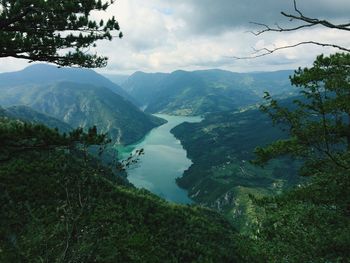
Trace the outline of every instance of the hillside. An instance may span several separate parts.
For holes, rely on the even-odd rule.
[[[122,83],[121,87],[129,94],[138,101],[139,105],[145,107],[153,100],[155,96],[158,96],[160,92],[164,89],[163,82],[169,74],[163,73],[146,73],[138,71],[128,77],[128,79]]]
[[[259,73],[237,73],[221,70],[207,70],[188,72],[179,70],[169,74],[161,73],[154,73],[150,74],[141,72],[137,72],[130,76],[121,86],[145,108],[147,112],[156,113],[165,113],[177,115],[202,115],[207,113],[231,110],[251,105],[257,103],[262,97],[264,91],[268,91],[272,94],[287,95],[291,92],[291,88],[288,78],[292,71],[263,72]]]
[[[16,119],[27,122],[40,124],[44,124],[50,128],[57,128],[60,132],[64,133],[65,132],[66,133],[72,130],[72,127],[65,123],[57,119],[41,113],[32,109],[32,108],[25,106],[14,106],[4,109],[0,107],[0,117],[5,117],[13,119]]]
[[[138,190],[126,184],[97,161],[83,156],[78,148],[74,148],[69,144],[70,138],[60,136],[57,132],[38,125],[27,125],[17,122],[0,119],[0,183],[0,236],[0,262],[40,262],[43,258],[47,262],[209,262],[236,262],[235,239],[235,231],[230,224],[214,212],[203,208],[170,204],[144,190]],[[71,149],[66,151],[65,145]]]
[[[105,77],[114,83],[120,86],[121,85],[129,78],[129,75],[113,74],[103,74],[104,78]]]
[[[145,114],[132,104],[107,88],[85,84],[69,82],[58,82],[53,84],[41,85],[30,84],[14,86],[8,88],[0,88],[2,92],[0,95],[0,105],[6,106],[19,105],[26,105],[40,112],[56,118],[68,124],[72,127],[80,127],[87,128],[96,125],[101,132],[107,132],[113,141],[117,143],[128,144],[139,140],[149,131],[153,128],[165,122],[158,118]]]
[[[296,165],[289,160],[280,159],[263,168],[252,165],[249,161],[254,158],[253,152],[256,146],[265,145],[274,140],[286,136],[278,129],[273,127],[270,119],[258,110],[250,110],[242,113],[225,112],[207,115],[201,123],[184,123],[174,128],[171,132],[179,139],[186,150],[189,158],[193,161],[193,165],[186,171],[182,177],[177,179],[178,185],[188,190],[191,198],[199,203],[217,210],[225,214],[239,228],[244,232],[249,229],[250,225],[255,219],[257,215],[248,196],[250,193],[258,197],[280,192],[296,182]]]

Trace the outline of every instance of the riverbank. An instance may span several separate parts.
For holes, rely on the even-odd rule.
[[[141,156],[139,162],[128,170],[128,180],[138,188],[144,188],[171,202],[186,204],[193,202],[187,195],[187,191],[180,188],[176,183],[176,178],[181,177],[184,171],[189,168],[192,163],[187,157],[187,153],[182,146],[180,141],[173,136],[169,131],[183,122],[199,122],[203,119],[199,117],[174,116],[163,114],[156,114],[155,116],[165,119],[168,122],[154,129],[145,136],[145,138],[136,144],[130,145],[124,147],[118,148],[118,153],[121,158],[125,158],[138,149],[144,149],[145,155]]]

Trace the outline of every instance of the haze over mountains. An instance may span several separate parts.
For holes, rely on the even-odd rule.
[[[130,76],[109,76],[112,80],[121,84],[120,86],[91,70],[73,69],[59,69],[55,67],[38,64],[17,72],[0,74],[0,117],[34,123],[42,123],[63,132],[79,127],[87,128],[96,125],[99,131],[106,132],[116,144],[132,145],[144,138],[153,128],[162,125],[165,121],[151,114],[160,113],[187,116],[203,115],[203,121],[199,123],[182,123],[170,131],[181,143],[192,165],[176,179],[176,184],[187,191],[188,195],[196,204],[216,210],[225,216],[239,231],[249,233],[253,227],[259,215],[258,208],[253,203],[249,196],[253,195],[257,197],[273,195],[299,182],[296,176],[297,164],[286,159],[278,159],[264,169],[253,165],[248,161],[254,158],[253,152],[255,147],[285,137],[285,133],[272,126],[271,120],[257,109],[265,91],[281,98],[295,95],[288,78],[292,71],[261,72],[253,73],[237,73],[215,69],[189,72],[180,70],[170,73],[150,73],[136,72]],[[135,189],[131,188],[126,198],[134,200],[130,202],[132,208],[126,210],[141,210],[132,202],[142,203],[143,198],[148,198],[149,193],[138,195],[134,201]],[[152,145],[155,152],[158,146],[166,151],[170,149],[155,140]],[[211,216],[201,212],[198,216],[211,220]],[[168,209],[167,204],[156,213],[161,214]],[[147,222],[142,222],[140,226],[148,228]],[[161,203],[160,199],[153,199],[152,203]],[[290,98],[281,102],[290,105]],[[221,226],[214,217],[213,224]],[[234,235],[229,231],[230,238]],[[113,154],[109,158],[115,158]]]
[[[101,132],[107,132],[113,141],[117,143],[128,144],[136,141],[142,138],[149,130],[165,122],[163,120],[144,113],[127,99],[131,98],[117,85],[100,75],[91,70],[73,69],[59,69],[53,66],[41,65],[33,65],[22,71],[11,73],[0,74],[0,104],[4,107],[19,105],[26,105],[39,112],[55,118],[69,125],[74,128],[79,127],[87,128],[96,125]]]
[[[1,87],[6,87],[24,85],[30,85],[28,84],[37,85],[46,84],[63,81],[73,82],[83,84],[88,84],[97,86],[101,86],[109,89],[121,96],[129,100],[133,100],[121,87],[101,75],[90,69],[76,68],[58,68],[57,66],[53,66],[45,64],[34,64],[20,71],[5,73],[0,74],[0,83]]]
[[[208,113],[230,110],[234,110],[260,102],[264,91],[268,91],[274,95],[280,95],[292,92],[291,86],[288,78],[292,71],[284,71],[253,73],[237,73],[215,69],[189,72],[179,70],[168,74],[164,73],[149,73],[137,72],[130,76],[121,86],[124,89],[139,102],[139,105],[144,107],[146,112],[155,113],[165,113],[177,115],[202,115]]]
[[[216,69],[189,72],[180,70],[170,73],[150,73],[136,72],[128,77],[124,75],[109,75],[110,78],[122,84],[120,86],[90,69],[59,68],[43,64],[34,64],[20,71],[0,74],[0,105],[6,107],[24,105],[40,113],[56,119],[74,128],[79,127],[86,128],[95,125],[103,132],[107,132],[116,143],[129,144],[141,139],[149,130],[165,122],[147,113],[164,113],[178,115],[202,115],[215,112],[230,111],[250,107],[260,101],[264,90],[268,90],[272,94],[290,94],[291,90],[288,77],[293,72],[285,71],[254,73],[235,73]],[[29,115],[29,108],[17,108],[24,112]],[[144,113],[138,108],[144,108]]]

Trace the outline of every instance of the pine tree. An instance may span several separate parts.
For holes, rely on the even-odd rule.
[[[92,11],[105,11],[115,1],[87,0],[1,0],[0,3],[0,57],[11,57],[27,59],[31,61],[44,61],[54,63],[61,66],[78,66],[92,68],[105,66],[107,62],[107,58],[92,54],[87,53],[88,48],[96,46],[96,41],[101,40],[111,40],[113,31],[119,31],[119,37],[123,37],[118,24],[114,16],[106,21],[102,20],[98,22],[91,19],[90,15]]]

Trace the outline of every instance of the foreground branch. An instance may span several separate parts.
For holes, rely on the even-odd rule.
[[[267,32],[289,32],[319,26],[321,26],[325,28],[334,29],[345,31],[350,31],[350,23],[335,24],[327,20],[322,20],[317,18],[313,18],[306,16],[298,9],[297,5],[296,0],[293,0],[294,6],[294,10],[296,14],[290,14],[283,12],[280,14],[287,18],[291,21],[295,20],[303,23],[302,24],[294,27],[283,27],[276,23],[275,22],[274,28],[266,24],[254,22],[249,22],[252,24],[258,26],[263,28],[257,31],[249,31],[256,36],[260,35]],[[306,45],[310,44],[325,47],[329,47],[337,49],[344,52],[350,52],[350,47],[347,47],[335,44],[325,43],[309,40],[311,41],[304,41],[289,45],[282,46],[271,49],[270,48],[254,49],[254,53],[250,56],[242,57],[233,57],[236,59],[249,59],[261,57],[268,55],[280,50],[297,47],[297,46]]]
[[[325,47],[329,47],[336,48],[343,51],[348,52],[350,52],[350,48],[346,48],[335,44],[323,43],[318,42],[314,41],[302,41],[304,42],[299,42],[295,44],[278,47],[272,49],[266,48],[258,49],[254,49],[254,54],[250,56],[242,57],[232,57],[235,59],[252,59],[261,57],[269,55],[276,52],[280,50],[292,48],[297,47],[302,45],[306,45],[311,44],[320,46]]]

